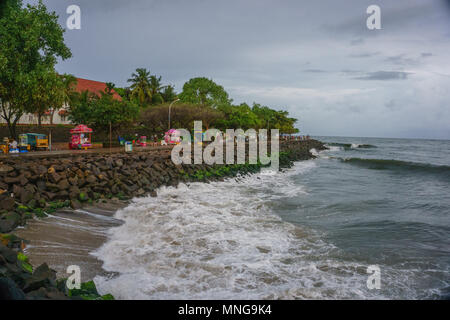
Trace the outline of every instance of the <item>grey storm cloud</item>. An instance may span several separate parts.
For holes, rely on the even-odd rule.
[[[428,58],[433,56],[433,54],[428,52],[426,53],[422,53],[419,55],[415,57],[408,56],[408,54],[401,54],[393,56],[390,56],[386,58],[385,57],[385,61],[396,65],[409,66],[420,65],[418,64],[424,63],[424,59]]]
[[[349,57],[356,58],[367,58],[376,56],[380,54],[380,52],[374,52],[372,53],[364,53],[350,54]]]
[[[417,59],[407,57],[405,54],[399,54],[401,55],[391,56],[386,58],[385,61],[396,65],[413,65],[419,63],[419,60]]]
[[[303,72],[312,73],[326,73],[327,71],[319,69],[306,69],[302,71],[305,71]]]
[[[377,71],[375,72],[370,72],[363,76],[354,78],[354,79],[363,80],[406,80],[411,73],[399,71]]]
[[[297,119],[300,132],[319,135],[384,136],[388,134],[395,136],[409,131],[418,137],[430,137],[429,127],[436,128],[436,132],[448,132],[450,117],[448,105],[450,98],[450,67],[448,63],[450,52],[450,11],[445,0],[341,0],[245,0],[131,0],[43,0],[47,7],[58,14],[60,23],[64,26],[68,16],[65,9],[74,3],[81,7],[81,30],[66,30],[65,39],[73,54],[73,58],[58,63],[56,71],[74,74],[79,77],[114,83],[118,86],[128,86],[127,80],[136,68],[148,68],[152,74],[162,75],[163,84],[173,84],[179,93],[184,83],[193,77],[203,76],[213,79],[227,90],[235,103],[256,102],[275,108],[285,108]],[[382,30],[368,30],[366,26],[367,6],[377,3],[381,9]],[[38,0],[24,0],[34,4]],[[345,111],[342,106],[353,106]],[[395,101],[395,108],[391,106],[390,101]]]
[[[354,46],[363,44],[365,42],[363,38],[356,38],[358,39],[354,39],[350,41],[350,45]]]

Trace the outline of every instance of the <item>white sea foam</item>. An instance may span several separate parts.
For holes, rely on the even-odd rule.
[[[96,277],[95,281],[101,293],[112,293],[117,299],[254,299],[333,298],[363,298],[367,296],[365,268],[354,263],[345,263],[332,259],[337,250],[334,246],[323,241],[319,233],[285,222],[271,210],[269,204],[273,199],[290,198],[307,192],[303,186],[294,183],[292,178],[309,172],[317,166],[316,161],[305,161],[282,173],[272,174],[267,172],[237,179],[230,179],[224,182],[181,184],[178,188],[168,187],[160,188],[156,198],[149,197],[135,199],[128,207],[117,212],[116,217],[125,221],[124,225],[109,230],[109,240],[93,254],[104,261],[104,269],[120,273],[112,278]]]
[[[318,156],[319,154],[319,152],[314,148],[310,150],[311,154],[315,156]]]
[[[326,145],[328,148],[329,149],[324,151],[332,152],[336,152],[344,150],[344,148],[343,147],[335,146]]]

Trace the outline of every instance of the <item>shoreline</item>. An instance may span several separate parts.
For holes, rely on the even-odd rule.
[[[126,202],[114,202],[110,201],[107,203],[90,206],[77,210],[65,209],[59,210],[44,219],[36,219],[29,222],[27,226],[15,230],[14,234],[23,239],[27,239],[30,243],[23,251],[29,258],[31,265],[40,265],[47,262],[51,268],[56,271],[57,278],[67,278],[70,274],[66,273],[68,266],[73,265],[81,266],[81,282],[92,281],[96,275],[110,275],[102,267],[103,263],[91,254],[107,241],[107,233],[110,228],[121,225],[123,221],[113,218],[117,211],[127,206]]]
[[[42,263],[49,263],[50,267],[55,270],[58,278],[64,278],[70,275],[66,273],[67,265],[79,265],[82,270],[81,274],[82,282],[94,279],[96,275],[111,276],[115,275],[106,271],[102,267],[103,263],[92,254],[108,240],[108,231],[113,227],[121,225],[123,221],[113,218],[117,211],[127,206],[134,195],[123,195],[119,194],[108,199],[102,198],[92,201],[82,203],[78,201],[71,200],[72,209],[55,210],[45,219],[35,218],[27,226],[17,229],[12,233],[22,238],[31,240],[28,248],[24,248],[23,252],[29,256],[31,265],[38,265]],[[189,176],[183,169],[173,165],[172,172],[178,172],[178,177],[171,175],[170,165],[167,161],[168,155],[163,155],[160,159],[166,163],[166,174],[173,179],[160,179],[161,183],[146,192],[138,191],[131,191],[136,197],[149,196],[156,196],[155,189],[164,186],[176,186],[180,183],[199,181],[203,182],[218,181],[241,174],[251,174],[259,171],[261,166],[253,165],[243,165],[221,166],[222,169],[228,167],[233,170],[220,171],[212,166],[200,165],[201,169],[193,170]],[[326,147],[320,142],[311,139],[308,143],[283,144],[281,149],[283,153],[280,158],[280,168],[287,168],[292,166],[294,161],[306,160],[316,158],[309,150],[314,149],[322,150]],[[124,155],[134,159],[142,160],[140,155]],[[153,158],[151,164],[154,168],[157,159]]]

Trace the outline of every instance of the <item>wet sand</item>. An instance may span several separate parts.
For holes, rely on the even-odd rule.
[[[107,239],[107,232],[111,227],[118,226],[123,222],[113,217],[116,211],[127,204],[120,202],[108,201],[108,203],[101,203],[75,211],[67,209],[58,211],[46,218],[30,220],[25,227],[17,229],[14,233],[18,236],[30,241],[25,250],[25,254],[29,256],[31,264],[36,267],[45,262],[53,269],[57,271],[57,278],[64,278],[70,276],[66,272],[68,265],[79,265],[81,272],[81,278],[82,282],[91,280],[97,275],[107,276],[111,274],[102,269],[102,262],[90,254],[102,245]]]

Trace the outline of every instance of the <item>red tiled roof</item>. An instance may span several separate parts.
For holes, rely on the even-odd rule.
[[[97,94],[99,97],[101,92],[105,92],[106,87],[107,88],[106,84],[107,83],[90,80],[79,78],[77,78],[77,84],[76,91],[80,93],[87,90],[90,92]],[[113,96],[113,98],[117,100],[122,101],[122,99],[120,95],[114,90],[112,90]]]

